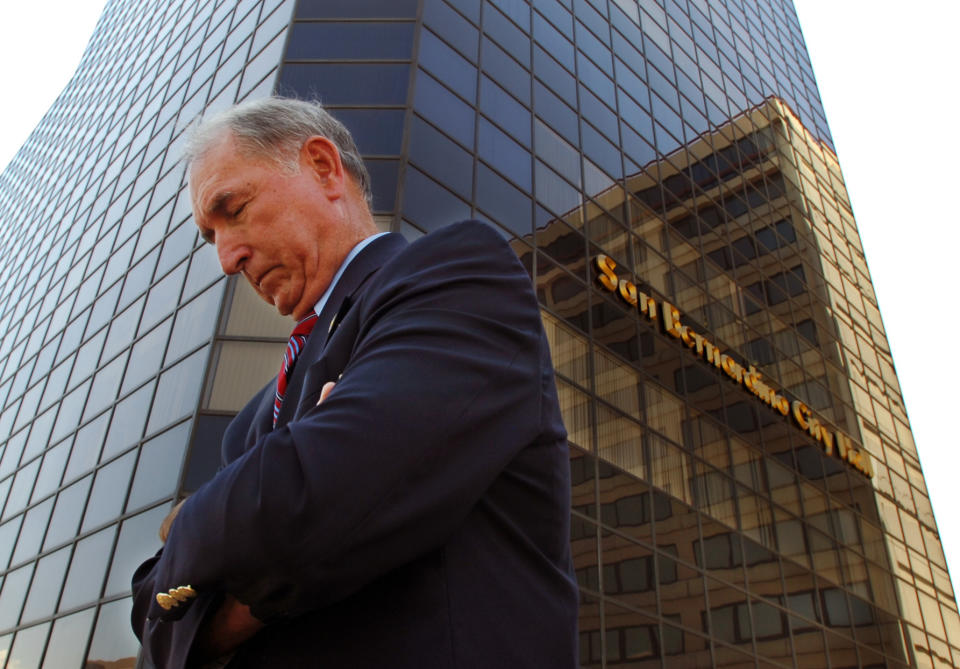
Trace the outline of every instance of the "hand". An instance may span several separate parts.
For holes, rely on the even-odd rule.
[[[318,400],[317,405],[318,406],[327,398],[334,388],[336,384],[332,381],[328,381],[330,382],[325,383],[321,390],[320,396]]]
[[[203,662],[218,658],[234,650],[257,633],[265,624],[252,615],[248,606],[241,603],[232,596],[228,594],[219,608],[204,624],[198,633],[194,651]]]
[[[165,544],[173,523],[186,500],[186,498],[175,505],[162,522],[158,533],[162,542]]]

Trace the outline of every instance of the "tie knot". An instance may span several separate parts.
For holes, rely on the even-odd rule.
[[[290,337],[297,336],[309,336],[319,318],[319,317],[316,313],[312,313],[297,323]]]

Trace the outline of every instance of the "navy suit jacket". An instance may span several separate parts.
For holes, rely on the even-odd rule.
[[[325,667],[423,669],[510,667],[564,669],[576,666],[577,597],[570,556],[568,454],[548,348],[529,278],[508,245],[489,225],[467,222],[449,226],[408,245],[399,234],[375,239],[345,270],[296,364],[276,426],[271,430],[272,382],[245,407],[228,428],[223,442],[224,468],[187,501],[176,520],[164,549],[141,566],[134,578],[134,628],[149,659],[158,667],[190,667],[189,650],[200,623],[230,592],[268,625],[239,649],[229,667]],[[158,607],[154,594],[190,583],[200,596],[168,612]],[[339,380],[333,393],[318,407],[320,388],[329,380]]]

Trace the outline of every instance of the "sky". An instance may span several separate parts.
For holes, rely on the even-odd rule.
[[[954,586],[960,586],[960,483],[957,472],[960,431],[955,421],[960,415],[951,387],[960,377],[960,354],[950,340],[960,324],[952,286],[960,265],[960,208],[947,202],[956,188],[950,163],[960,155],[960,136],[952,126],[960,104],[960,53],[955,29],[960,23],[960,3],[955,0],[912,0],[909,4],[887,0],[794,0],[863,244]]]
[[[887,0],[794,0],[798,12],[863,243],[954,583],[960,583],[960,487],[956,471],[960,441],[954,420],[960,413],[950,387],[960,376],[960,349],[952,340],[960,319],[952,306],[954,270],[960,268],[960,209],[947,201],[955,187],[949,162],[960,156],[960,134],[953,126],[960,104],[958,39],[954,33],[960,22],[960,3],[953,0],[913,0],[909,4]],[[42,3],[0,0],[4,19],[0,24],[0,87],[8,99],[0,116],[0,165],[6,165],[69,80],[100,14],[105,0],[48,0]]]

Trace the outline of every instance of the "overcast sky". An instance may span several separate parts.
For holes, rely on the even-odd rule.
[[[960,488],[956,474],[958,431],[953,419],[960,415],[952,391],[953,381],[960,378],[960,348],[952,340],[958,324],[954,271],[960,264],[960,215],[950,199],[956,188],[948,162],[960,157],[960,135],[954,125],[959,106],[957,28],[960,24],[960,3],[955,0],[913,0],[910,4],[888,0],[795,0],[871,271],[943,541],[956,583],[960,566]],[[4,20],[0,23],[0,87],[6,98],[0,126],[0,165],[6,165],[68,81],[95,26],[104,0],[47,0],[41,3],[1,0]]]

